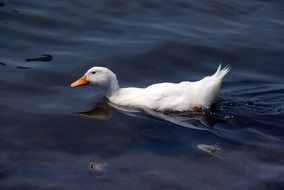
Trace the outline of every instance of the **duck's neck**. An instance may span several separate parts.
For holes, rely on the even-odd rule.
[[[109,83],[106,87],[105,89],[105,93],[107,98],[111,97],[112,95],[120,89],[117,78],[115,77],[111,79]]]

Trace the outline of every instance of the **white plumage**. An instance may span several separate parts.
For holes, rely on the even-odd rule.
[[[118,81],[116,75],[108,69],[103,67],[94,67],[88,70],[82,78],[70,85],[74,87],[82,85],[80,82],[84,77],[85,83],[89,83],[103,88],[109,101],[116,105],[136,108],[149,109],[159,111],[188,111],[197,108],[209,108],[214,101],[218,93],[225,75],[232,69],[228,66],[222,69],[220,64],[217,70],[212,76],[208,76],[196,82],[185,81],[178,83],[162,83],[154,84],[145,88],[136,88],[132,87],[126,88],[119,88]]]

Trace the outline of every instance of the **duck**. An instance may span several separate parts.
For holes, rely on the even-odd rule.
[[[153,84],[145,88],[131,87],[120,88],[116,74],[109,69],[105,67],[96,66],[91,68],[80,78],[70,85],[72,88],[87,85],[92,85],[103,89],[105,96],[111,104],[130,108],[151,110],[163,112],[175,112],[196,111],[210,108],[217,96],[222,84],[223,79],[231,69],[229,65],[222,69],[220,64],[216,71],[213,75],[204,77],[204,78],[198,81],[190,82],[192,81],[184,81],[177,83],[164,82],[162,83]]]

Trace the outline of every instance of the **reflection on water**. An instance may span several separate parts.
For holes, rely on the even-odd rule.
[[[116,105],[108,101],[107,98],[103,98],[95,104],[95,107],[88,111],[82,112],[78,112],[77,114],[87,117],[95,119],[110,119],[113,111],[120,111],[125,114],[130,116],[139,117],[150,119],[159,119],[165,121],[184,127],[192,129],[203,130],[207,130],[212,132],[218,135],[218,132],[214,130],[214,124],[221,121],[226,122],[228,117],[223,116],[223,118],[220,117],[218,118],[212,114],[210,110],[206,112],[181,112],[183,113],[177,112],[159,112],[154,110],[146,109],[140,110],[142,109],[138,109],[122,106]]]
[[[110,106],[106,98],[103,98],[95,104],[95,107],[88,111],[75,113],[76,114],[82,115],[86,117],[97,119],[101,119],[105,120],[106,119],[110,119],[112,115],[112,111]]]
[[[107,120],[112,118],[112,112],[117,111],[132,117],[141,117],[145,119],[150,119],[155,120],[166,121],[179,126],[184,127],[191,129],[202,130],[206,130],[211,132],[216,135],[221,136],[221,135],[215,128],[214,130],[214,125],[218,122],[222,122],[226,123],[228,116],[223,116],[222,120],[219,115],[218,120],[215,115],[213,117],[211,110],[206,110],[210,112],[161,112],[148,109],[146,110],[137,109],[121,106],[116,105],[108,101],[106,96],[98,101],[95,105],[95,107],[88,111],[75,113],[83,116],[94,119],[98,119]],[[220,159],[222,158],[216,154],[223,149],[216,145],[212,145],[198,144],[197,147],[201,150],[214,156]]]

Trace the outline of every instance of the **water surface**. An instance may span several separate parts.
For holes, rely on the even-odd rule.
[[[0,181],[1,189],[177,189],[210,189],[223,190],[232,189],[279,190],[284,188],[284,147],[283,143],[284,129],[284,51],[284,5],[282,1],[243,0],[239,1],[204,0],[200,1],[187,0],[164,1],[145,0],[141,1],[101,0],[84,1],[80,0],[42,1],[2,0],[0,4],[0,111]],[[159,115],[147,112],[126,112],[108,105],[100,89],[91,87],[72,89],[68,86],[91,66],[106,66],[117,74],[121,86],[133,86],[144,87],[151,84],[165,81],[176,82],[184,80],[198,80],[207,75],[214,73],[220,63],[230,64],[233,68],[225,79],[215,106],[211,111],[202,114],[184,113],[164,113]],[[91,162],[107,164],[100,172],[89,168]],[[199,127],[204,131],[181,126],[181,121]],[[201,149],[208,146],[220,148],[212,152]],[[45,58],[44,54],[52,56]]]

